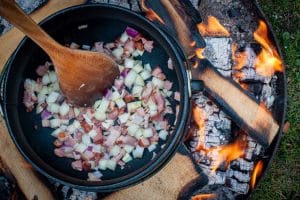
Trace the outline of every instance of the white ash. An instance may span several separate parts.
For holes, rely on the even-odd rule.
[[[231,64],[232,66],[231,59],[231,48],[232,40],[231,38],[223,37],[217,37],[219,38],[213,37],[205,37],[204,39],[206,43],[206,47],[204,50],[203,54],[216,68],[222,75],[227,77],[231,77]]]
[[[232,177],[230,178],[235,178],[240,182],[247,183],[249,182],[251,177],[250,178],[250,173],[248,172],[243,172],[231,169],[230,168],[227,172],[227,176]]]
[[[247,194],[249,190],[249,188],[250,188],[248,183],[241,183],[236,180],[237,179],[232,178],[228,178],[226,181],[227,185],[228,188],[233,191],[240,194]]]
[[[242,158],[237,158],[239,159],[235,160],[231,163],[231,167],[233,168],[237,168],[238,170],[245,171],[252,171],[252,170],[254,166],[254,162],[252,161],[248,161]]]
[[[110,4],[119,6],[130,9],[130,3],[129,5],[128,0],[109,0],[109,2]]]
[[[226,172],[222,172],[218,171],[216,173],[210,172],[209,176],[209,180],[208,184],[210,185],[217,184],[223,184],[221,185],[225,184],[226,178]]]
[[[194,7],[198,9],[199,1],[200,0],[190,0]]]

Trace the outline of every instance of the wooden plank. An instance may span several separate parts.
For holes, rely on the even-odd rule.
[[[0,70],[1,72],[5,64],[24,36],[25,35],[15,28],[12,28],[12,29],[0,37],[0,42],[1,46],[0,51]],[[62,9],[76,5],[77,5],[81,4],[85,2],[85,0],[66,0],[62,1],[58,0],[50,0],[47,4],[30,15],[34,20],[34,21],[39,22],[41,21],[50,15]]]

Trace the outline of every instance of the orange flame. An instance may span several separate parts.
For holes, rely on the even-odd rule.
[[[225,161],[226,163],[226,168],[230,163],[230,162],[237,159],[238,158],[242,157],[245,153],[245,149],[246,145],[244,141],[241,139],[239,139],[234,142],[234,143],[222,146],[218,148],[213,148],[208,151],[211,152],[216,150],[219,153],[215,154],[214,155],[214,165],[212,169],[213,172],[215,172],[221,164]]]
[[[146,6],[145,4],[145,0],[141,0],[141,4],[142,10],[146,13],[146,17],[150,20],[153,21],[157,20],[158,21],[162,24],[165,24],[165,22],[161,19],[159,15],[151,9]]]
[[[198,48],[195,50],[196,56],[200,59],[204,59],[205,58],[203,54],[204,50],[204,48]]]
[[[194,196],[190,199],[195,200],[207,200],[216,198],[216,194],[199,194]]]
[[[250,56],[248,51],[245,51],[241,52],[237,51],[237,46],[238,45],[234,44],[232,46],[232,58],[234,62],[234,64],[233,69],[238,70],[240,70],[247,64],[249,56]]]
[[[230,35],[230,34],[226,29],[225,27],[221,25],[217,18],[216,18],[212,16],[208,16],[207,21],[208,22],[204,22],[200,23],[197,25],[198,29],[203,36],[220,36],[218,37],[224,36],[229,37]]]
[[[257,181],[257,177],[259,177],[261,175],[263,167],[263,162],[260,160],[256,165],[253,171],[251,179],[251,186],[252,190],[253,190],[255,186]]]
[[[260,53],[257,57],[254,64],[256,69],[256,72],[261,75],[266,76],[271,76],[276,72],[282,72],[283,70],[283,64],[279,55],[276,49],[271,42],[268,37],[268,28],[265,22],[261,20],[260,19],[258,28],[254,33],[254,38],[262,47],[262,49]]]
[[[204,121],[204,117],[205,113],[204,110],[200,109],[198,106],[194,106],[193,111],[193,118],[198,128],[199,141],[198,142],[196,149],[196,151],[201,151],[201,150],[206,152],[207,150],[202,145],[203,141],[202,143],[201,141],[205,135],[204,134],[204,128],[205,126]]]

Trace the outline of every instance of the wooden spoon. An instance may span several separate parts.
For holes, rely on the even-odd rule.
[[[27,15],[18,7],[14,0],[0,0],[0,15],[6,19],[30,38],[44,50],[49,56],[54,64],[61,90],[71,103],[83,106],[84,105],[90,105],[100,96],[102,91],[113,83],[114,79],[119,75],[118,67],[114,60],[104,53],[100,53],[71,49],[63,46],[58,43],[52,38]]]

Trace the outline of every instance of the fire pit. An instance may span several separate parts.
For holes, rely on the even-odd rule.
[[[263,174],[266,170],[275,153],[281,138],[282,123],[284,119],[286,96],[286,86],[284,69],[277,43],[271,30],[255,1],[213,0],[170,1],[185,23],[190,34],[191,43],[183,43],[177,32],[169,12],[164,9],[164,4],[157,0],[150,1],[126,0],[93,0],[88,3],[109,3],[125,7],[143,14],[163,29],[168,30],[172,36],[180,41],[190,59],[192,78],[198,78],[199,70],[202,65],[199,59],[208,59],[221,75],[231,79],[243,88],[243,93],[252,95],[261,107],[273,115],[280,127],[280,131],[268,146],[262,145],[258,138],[254,138],[248,134],[247,122],[241,121],[239,117],[234,114],[230,115],[228,107],[209,91],[203,88],[203,82],[194,82],[198,92],[193,93],[193,109],[191,122],[187,129],[187,136],[178,153],[168,166],[148,181],[132,188],[111,194],[99,194],[80,191],[54,183],[58,196],[65,199],[69,198],[78,199],[86,197],[93,199],[100,197],[111,199],[126,198],[131,200],[134,195],[136,199],[145,198],[173,199],[175,197],[181,199],[244,199],[249,197]],[[163,182],[172,183],[169,179],[179,179],[185,176],[187,180],[173,182],[178,185],[171,196],[162,191],[167,191]],[[176,174],[175,168],[180,171],[181,167],[187,172],[191,169],[190,174]],[[162,184],[162,188],[153,190],[155,184]],[[157,190],[157,196],[148,192]],[[263,121],[265,120],[260,116],[255,116]],[[238,99],[239,95],[232,98]],[[246,102],[245,109],[249,106]]]

